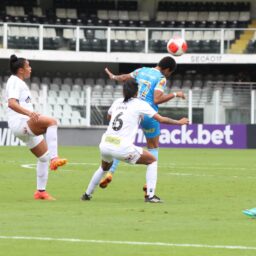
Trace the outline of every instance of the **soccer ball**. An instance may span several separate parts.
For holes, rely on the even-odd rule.
[[[188,45],[187,47],[187,43],[183,38],[179,37],[175,37],[170,39],[167,44],[167,51],[171,54],[175,56],[179,56],[183,54],[187,51]]]

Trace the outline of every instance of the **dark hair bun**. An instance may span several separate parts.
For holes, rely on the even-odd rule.
[[[13,54],[13,55],[10,56],[10,62],[14,62],[18,61],[18,60],[17,56]]]

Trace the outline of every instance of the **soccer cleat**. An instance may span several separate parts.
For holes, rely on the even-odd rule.
[[[51,159],[50,166],[50,170],[57,170],[57,168],[66,164],[67,163],[67,159],[63,159],[58,157],[54,157],[56,158]]]
[[[155,195],[154,196],[149,198],[148,196],[146,197],[145,198],[145,202],[154,203],[163,203],[163,202],[160,198]]]
[[[113,176],[111,172],[108,172],[104,178],[100,181],[99,186],[102,188],[106,188],[108,185],[112,180]]]
[[[249,209],[243,210],[243,213],[248,216],[254,218],[256,218],[256,208],[251,208],[253,209]]]
[[[34,194],[34,199],[37,200],[57,200],[45,191],[39,191],[37,190]]]
[[[87,201],[91,200],[92,196],[90,195],[86,195],[88,194],[84,193],[81,198],[81,200],[86,201]]]

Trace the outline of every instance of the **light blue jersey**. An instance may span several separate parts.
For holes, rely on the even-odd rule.
[[[149,103],[152,108],[157,111],[158,111],[158,107],[159,106],[154,103],[154,92],[155,90],[159,90],[163,92],[166,85],[166,79],[159,70],[155,68],[143,67],[144,68],[137,69],[131,73],[130,74],[136,81],[139,85],[139,87],[138,98],[139,98]],[[144,118],[141,122],[141,126],[143,130],[146,137],[147,138],[152,138],[156,137],[160,135],[160,125],[158,121],[157,121],[153,118],[146,116],[144,116]]]
[[[155,90],[159,90],[163,92],[166,85],[166,79],[159,70],[155,68],[144,67],[142,68],[137,69],[131,73],[130,74],[136,81],[139,85],[139,88],[138,97],[147,102],[152,106],[154,110],[158,111],[158,107],[154,102],[154,92]]]

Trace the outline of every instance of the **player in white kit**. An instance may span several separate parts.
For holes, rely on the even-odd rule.
[[[106,132],[103,135],[99,146],[101,154],[102,161],[101,165],[94,174],[85,192],[80,199],[85,200],[90,200],[92,194],[102,178],[112,165],[113,159],[117,159],[132,164],[142,164],[147,165],[146,180],[147,187],[149,191],[148,197],[145,197],[145,201],[148,202],[157,203],[162,202],[160,198],[155,195],[155,191],[157,179],[157,160],[150,152],[134,145],[135,138],[139,124],[144,115],[152,117],[161,123],[179,125],[188,124],[188,118],[183,118],[179,120],[174,120],[160,115],[146,102],[137,98],[138,89],[138,85],[135,80],[131,79],[126,81],[123,87],[123,92],[124,98],[118,99],[113,103],[108,112],[110,122]]]
[[[46,192],[46,187],[48,178],[48,174],[49,160],[50,162],[50,169],[55,171],[58,167],[67,163],[67,160],[58,157],[57,135],[57,121],[53,118],[34,112],[31,100],[31,93],[24,80],[30,78],[32,69],[29,64],[29,61],[23,58],[19,58],[15,55],[10,56],[10,70],[12,74],[7,82],[6,88],[7,114],[8,124],[14,135],[23,141],[37,158],[37,189],[34,195],[34,199],[55,200],[51,195]],[[43,135],[43,134],[45,134],[45,140]]]

